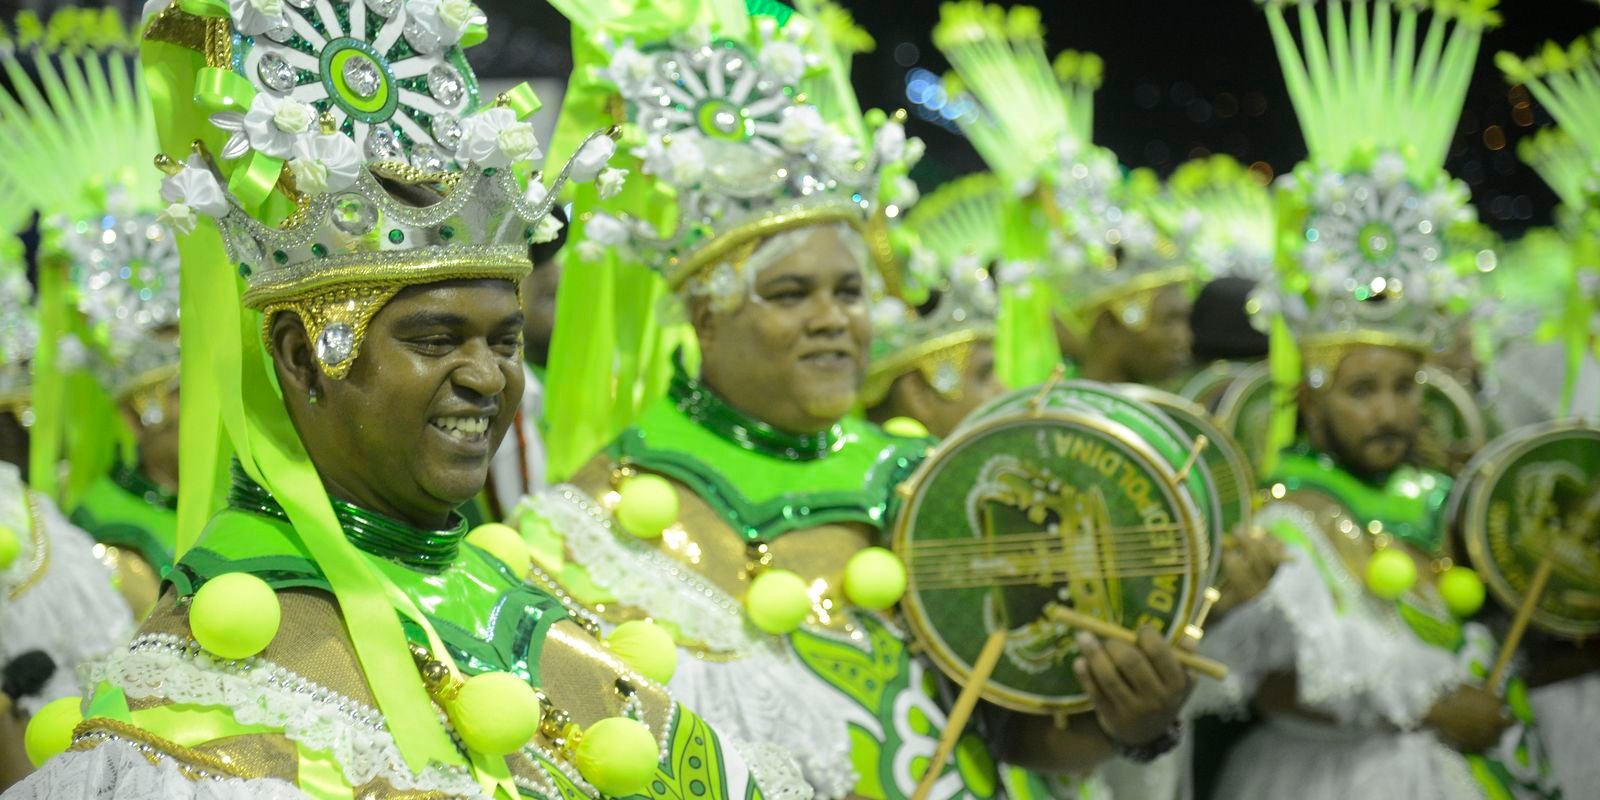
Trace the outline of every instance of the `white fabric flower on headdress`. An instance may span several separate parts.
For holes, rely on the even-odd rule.
[[[474,18],[482,12],[469,0],[411,0],[406,9],[409,18],[420,26],[423,31],[435,38],[441,47],[448,47],[458,43]]]
[[[241,34],[251,36],[258,35],[287,25],[284,13],[284,0],[228,0],[229,12],[235,27]]]
[[[554,241],[559,235],[564,226],[560,219],[551,214],[547,214],[539,220],[530,238],[531,242],[536,244]]]
[[[170,204],[159,216],[160,221],[182,235],[194,231],[197,220],[195,211],[219,219],[228,213],[229,207],[225,192],[214,175],[198,156],[191,156],[178,173],[164,179],[161,185],[161,197]]]
[[[1386,151],[1376,157],[1371,170],[1374,179],[1382,186],[1387,188],[1395,186],[1406,178],[1406,163],[1403,157],[1392,151]]]
[[[527,187],[524,192],[524,202],[532,206],[536,206],[543,202],[548,195],[548,188],[543,185],[539,180],[530,180]]]
[[[542,157],[537,138],[530,123],[522,122],[510,108],[492,107],[462,121],[462,139],[455,158],[462,163],[471,163],[483,168],[502,168],[517,163]]]
[[[829,128],[823,136],[820,143],[818,157],[824,169],[834,176],[848,175],[854,169],[861,156],[860,146],[854,138],[844,132]]]
[[[289,98],[281,98],[262,91],[252,99],[250,107],[245,113],[223,112],[212,115],[211,120],[217,127],[233,132],[220,155],[225,159],[238,158],[251,149],[265,155],[286,160],[292,156],[296,138],[310,129],[317,116],[316,110],[309,105]]]
[[[926,146],[924,141],[919,137],[911,137],[907,139],[902,158],[905,165],[908,169],[917,165],[923,157],[926,151]]]
[[[353,185],[363,164],[363,158],[358,146],[348,137],[335,133],[301,137],[294,144],[294,159],[288,163],[299,190],[312,195],[343,191]]]
[[[625,248],[631,239],[626,225],[620,220],[607,214],[595,213],[584,222],[583,240],[577,246],[578,255],[583,261],[596,262],[603,260],[606,249]]]
[[[905,156],[907,144],[907,139],[903,125],[899,122],[889,121],[879,127],[874,136],[874,148],[877,158],[882,162],[892,162],[901,160]]]
[[[609,64],[605,71],[605,76],[625,94],[634,94],[643,88],[653,75],[654,71],[653,59],[639,51],[630,38],[612,50]]]
[[[778,125],[777,137],[780,144],[791,152],[805,152],[822,137],[826,130],[826,125],[817,108],[809,105],[790,107],[784,113]]]
[[[587,141],[572,160],[569,176],[573,181],[588,182],[595,180],[606,167],[616,151],[616,143],[608,136],[598,136]]]
[[[761,66],[779,82],[788,85],[796,84],[803,78],[807,67],[807,59],[804,51],[796,43],[786,40],[780,39],[768,43],[761,49],[760,58]]]
[[[694,185],[703,176],[706,168],[706,158],[693,133],[680,133],[664,146],[659,139],[652,139],[646,146],[642,155],[644,159],[643,170],[648,174],[657,176],[678,187]]]
[[[596,185],[600,199],[609,199],[616,196],[624,186],[628,170],[616,168],[607,168],[600,173],[596,180]]]

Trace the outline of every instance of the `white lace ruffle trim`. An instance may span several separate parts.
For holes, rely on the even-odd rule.
[[[1268,673],[1292,668],[1296,672],[1300,703],[1333,715],[1341,724],[1362,726],[1386,723],[1406,730],[1415,727],[1439,697],[1471,678],[1466,659],[1420,640],[1392,608],[1369,596],[1326,543],[1314,519],[1302,509],[1282,503],[1265,508],[1258,519],[1262,526],[1291,523],[1311,542],[1332,576],[1331,586],[1318,569],[1311,553],[1288,546],[1286,559],[1264,592],[1209,628],[1200,651],[1227,664],[1230,674],[1224,682],[1201,681],[1187,709],[1194,716],[1209,713],[1239,714]]]
[[[810,672],[783,643],[775,643],[732,662],[705,662],[684,651],[671,685],[678,698],[718,730],[751,744],[775,746],[792,755],[818,798],[845,798],[858,781],[850,756],[849,719],[863,713],[835,689]]]
[[[767,800],[811,800],[815,795],[814,789],[801,773],[799,765],[782,749],[773,745],[733,741],[728,744],[743,761],[753,779]]]
[[[26,652],[41,651],[52,657],[57,669],[38,693],[20,699],[18,705],[30,715],[52,700],[82,693],[74,673],[79,663],[104,655],[125,642],[133,629],[132,613],[113,585],[111,571],[93,555],[94,540],[63,517],[45,498],[35,496],[38,520],[28,512],[26,495],[17,493],[18,508],[9,508],[1,521],[19,532],[25,552],[20,553],[11,569],[0,575],[0,667]],[[43,550],[41,574],[33,575],[35,542]],[[28,582],[16,598],[10,598],[11,591]],[[38,525],[41,530],[34,532],[16,525]],[[20,523],[13,524],[13,516],[21,517]]]
[[[92,749],[68,752],[51,759],[41,768],[6,792],[6,800],[77,800],[81,798],[116,798],[120,800],[301,800],[307,796],[290,783],[274,779],[203,778],[198,780],[187,777],[176,762],[130,741],[108,737]]]
[[[436,791],[455,796],[482,797],[481,789],[465,768],[434,765],[418,775],[408,767],[377,711],[311,682],[289,670],[258,657],[233,662],[210,659],[195,643],[169,635],[147,634],[136,638],[126,649],[80,667],[80,676],[86,686],[104,680],[123,689],[129,698],[162,698],[178,703],[228,708],[240,724],[273,727],[303,747],[330,753],[341,766],[347,781],[355,787],[380,778],[399,791]]]
[[[564,536],[569,556],[587,571],[589,578],[624,605],[648,610],[653,618],[671,623],[688,639],[719,653],[740,654],[760,647],[769,639],[747,625],[741,602],[677,562],[623,532],[613,530],[610,515],[574,486],[562,485],[545,489],[523,501],[523,510],[540,515]]]

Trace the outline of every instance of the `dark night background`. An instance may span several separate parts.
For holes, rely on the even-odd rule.
[[[1281,80],[1264,17],[1254,0],[1044,0],[1035,3],[1043,12],[1051,52],[1066,48],[1094,51],[1106,60],[1106,80],[1096,99],[1095,141],[1112,148],[1129,167],[1151,166],[1163,175],[1189,157],[1224,152],[1248,164],[1261,161],[1276,174],[1290,168],[1305,154],[1298,127]],[[1493,54],[1502,49],[1527,54],[1550,38],[1566,43],[1600,24],[1600,7],[1592,0],[1513,0],[1501,3],[1504,24],[1486,36],[1448,167],[1471,185],[1482,217],[1508,235],[1550,221],[1555,196],[1515,155],[1515,142],[1548,119],[1520,90],[1507,85],[1493,65]],[[875,52],[857,58],[853,76],[864,106],[912,111],[910,132],[927,140],[928,156],[914,174],[925,192],[952,176],[983,169],[982,162],[953,128],[936,124],[937,113],[914,105],[907,96],[908,75],[917,68],[941,75],[948,67],[929,40],[939,5],[931,0],[839,0],[878,41]],[[472,62],[484,78],[564,77],[571,66],[567,24],[558,12],[539,0],[479,0],[491,18],[489,41],[470,52]],[[48,9],[57,3],[0,1],[0,13],[9,18],[20,8]],[[139,3],[119,3],[136,15]]]

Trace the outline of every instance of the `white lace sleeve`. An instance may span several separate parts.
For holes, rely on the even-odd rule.
[[[109,569],[94,556],[92,538],[66,520],[47,500],[23,489],[15,495],[17,506],[6,508],[0,522],[21,533],[23,550],[12,567],[0,576],[0,667],[28,651],[43,651],[55,662],[56,669],[40,692],[20,699],[18,705],[29,714],[54,699],[81,694],[74,670],[84,661],[104,655],[127,640],[133,625],[132,613],[114,587]]]
[[[176,762],[154,755],[148,756],[134,743],[113,739],[88,750],[67,752],[50,760],[41,768],[6,792],[4,800],[82,800],[86,798],[116,798],[120,800],[304,800],[306,795],[289,783],[277,779],[188,778]]]
[[[1285,547],[1287,557],[1263,593],[1208,629],[1200,651],[1227,664],[1231,673],[1224,682],[1202,681],[1189,708],[1191,714],[1240,710],[1269,673],[1292,669],[1297,675],[1300,704],[1332,715],[1341,723],[1355,725],[1386,723],[1405,729],[1415,728],[1440,695],[1466,682],[1470,672],[1452,653],[1421,641],[1391,607],[1366,594],[1357,577],[1350,575],[1308,514],[1292,505],[1280,504],[1263,509],[1260,520],[1265,527],[1284,522],[1299,528],[1315,553],[1290,545]],[[1326,579],[1317,564],[1319,557],[1328,572]]]

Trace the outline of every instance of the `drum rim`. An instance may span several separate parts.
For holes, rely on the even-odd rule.
[[[1255,472],[1241,446],[1198,403],[1181,395],[1141,384],[1122,384],[1121,388],[1130,392],[1133,396],[1166,412],[1175,411],[1190,418],[1215,447],[1223,451],[1226,461],[1239,476],[1241,527],[1247,529],[1254,521],[1256,482]]]
[[[1463,490],[1465,519],[1462,524],[1462,536],[1469,560],[1499,602],[1511,609],[1518,608],[1525,598],[1509,584],[1487,551],[1487,503],[1492,492],[1484,487],[1498,483],[1516,460],[1543,444],[1559,440],[1564,434],[1583,433],[1600,443],[1600,430],[1573,420],[1528,425],[1496,439],[1505,443],[1480,452],[1481,460],[1475,458],[1468,469],[1476,468],[1467,478]],[[1585,623],[1576,623],[1567,618],[1556,616],[1535,605],[1529,621],[1542,629],[1564,637],[1581,638],[1600,632],[1600,619]]]
[[[1142,466],[1161,479],[1162,490],[1184,520],[1178,520],[1188,550],[1193,553],[1200,551],[1195,523],[1202,514],[1184,483],[1171,480],[1176,472],[1162,456],[1124,425],[1079,411],[1050,408],[997,416],[959,431],[940,443],[901,486],[904,501],[891,529],[890,548],[908,564],[908,585],[899,607],[909,630],[938,669],[958,684],[965,685],[972,665],[963,663],[934,631],[926,617],[905,552],[913,509],[918,505],[920,491],[935,468],[941,465],[948,453],[987,432],[1023,423],[1051,420],[1098,430],[1141,461]],[[1060,701],[1040,700],[1038,694],[1019,692],[988,681],[980,695],[994,704],[1023,713],[1076,713],[1093,708],[1089,700],[1081,693]],[[1191,562],[1174,622],[1163,635],[1170,644],[1182,635],[1184,626],[1175,621],[1192,619],[1202,588],[1199,567]]]

